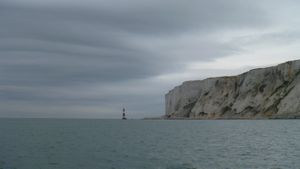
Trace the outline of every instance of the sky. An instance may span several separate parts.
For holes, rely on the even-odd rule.
[[[0,117],[49,118],[121,118],[122,107],[126,108],[128,118],[158,117],[164,114],[164,95],[170,90],[184,81],[203,79],[210,77],[236,75],[253,68],[271,66],[290,60],[300,59],[300,39],[300,1],[294,0],[254,0],[250,1],[236,0],[97,0],[0,0]]]

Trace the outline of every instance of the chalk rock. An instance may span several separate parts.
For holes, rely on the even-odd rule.
[[[284,63],[276,66],[251,70],[238,76],[234,76],[210,78],[204,80],[190,81],[185,82],[181,85],[176,87],[167,93],[165,96],[166,111],[165,118],[214,119],[254,119],[277,118],[300,118],[300,60],[297,60]]]

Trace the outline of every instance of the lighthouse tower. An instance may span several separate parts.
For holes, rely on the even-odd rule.
[[[123,108],[122,119],[122,120],[126,120],[125,108]]]

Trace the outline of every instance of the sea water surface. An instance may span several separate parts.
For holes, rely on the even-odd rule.
[[[171,121],[157,120],[88,120],[54,119],[0,119],[0,169],[244,169],[258,168],[265,169],[271,168],[282,169],[300,168],[300,121],[296,120],[203,120],[196,121],[188,120]]]

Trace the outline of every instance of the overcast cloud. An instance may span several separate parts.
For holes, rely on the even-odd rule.
[[[159,116],[164,114],[164,94],[177,85],[181,84],[184,80],[203,79],[211,76],[234,75],[255,67],[274,65],[278,63],[299,58],[300,37],[299,4],[296,0],[279,1],[263,0],[246,1],[236,0],[191,0],[187,1],[177,0],[84,0],[1,0],[0,7],[0,117],[34,117],[77,118],[120,118],[120,112],[123,106],[127,108],[129,118],[135,118]]]

